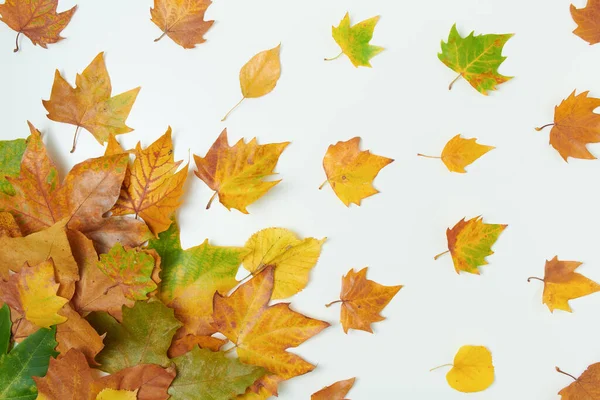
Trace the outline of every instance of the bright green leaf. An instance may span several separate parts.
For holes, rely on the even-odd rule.
[[[20,174],[20,168],[21,160],[27,146],[27,143],[25,139],[14,139],[16,140],[0,141],[0,191],[8,195],[15,195],[14,189],[6,178],[7,176],[16,177]]]
[[[4,304],[0,309],[0,359],[8,353],[10,343],[11,331],[11,327],[10,310],[7,304]]]
[[[370,60],[384,50],[382,47],[370,45],[369,43],[373,36],[374,29],[379,19],[379,15],[363,21],[353,26],[350,25],[350,19],[347,12],[338,27],[332,27],[332,35],[337,44],[341,47],[342,53],[347,55],[355,67],[362,66],[371,67]]]

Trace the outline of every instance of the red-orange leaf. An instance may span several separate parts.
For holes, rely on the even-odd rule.
[[[326,387],[319,391],[311,395],[311,400],[344,400],[346,396],[351,389],[355,382],[355,378],[350,378],[350,379],[339,381],[331,385]]]

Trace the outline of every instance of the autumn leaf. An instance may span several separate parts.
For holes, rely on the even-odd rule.
[[[466,393],[480,392],[488,388],[494,381],[494,368],[491,353],[486,347],[482,346],[465,345],[461,347],[455,356],[453,364],[445,364],[434,368],[429,371],[448,366],[452,367],[446,376],[448,384],[455,390]]]
[[[47,44],[55,43],[63,39],[60,35],[63,29],[67,26],[76,10],[77,6],[63,12],[57,13],[58,0],[6,0],[4,4],[0,4],[0,21],[5,23],[12,29],[18,32],[15,41],[16,45],[14,52],[19,51],[19,36],[22,34],[28,37],[34,45],[39,45],[43,48],[47,48]]]
[[[44,377],[34,377],[35,382],[39,393],[37,400],[53,400],[72,399],[89,400],[95,398],[91,396],[92,385],[95,378],[92,374],[92,370],[89,366],[84,355],[77,350],[70,350],[65,356],[58,360],[54,359],[50,359],[48,370]]]
[[[250,251],[243,260],[243,267],[254,275],[261,271],[267,266],[275,267],[272,299],[281,299],[289,297],[299,292],[306,287],[311,269],[315,266],[319,257],[322,245],[327,238],[319,240],[314,238],[298,239],[294,233],[284,228],[268,228],[255,233],[246,243],[244,247]]]
[[[572,32],[592,45],[600,42],[600,28],[597,21],[598,15],[600,12],[600,0],[588,0],[586,6],[586,7],[578,9],[575,5],[571,4],[570,9],[573,20],[577,23],[578,27]]]
[[[137,391],[138,390],[134,391],[122,390],[108,389],[104,389],[97,395],[96,400],[138,400]]]
[[[196,348],[182,356],[173,359],[177,369],[177,375],[168,392],[174,400],[192,399],[197,400],[229,400],[237,395],[245,392],[246,388],[266,372],[263,368],[243,364],[236,359],[227,358],[223,352],[214,352],[204,349]]]
[[[600,363],[596,363],[591,365],[577,378],[561,370],[560,368],[556,367],[556,371],[567,376],[568,376],[575,381],[570,384],[557,393],[561,396],[561,400],[592,400],[600,398]]]
[[[311,400],[345,400],[345,397],[351,389],[355,382],[355,378],[350,378],[350,379],[339,381],[331,385],[326,387],[319,391],[311,395]]]
[[[117,390],[122,390],[137,391],[137,400],[165,400],[169,399],[168,389],[176,375],[175,370],[172,366],[166,369],[153,364],[141,364],[134,367],[124,369],[116,373],[101,378],[96,380],[93,385],[93,393],[96,393],[103,388],[109,388]]]
[[[171,223],[171,217],[181,203],[180,199],[183,194],[183,185],[187,177],[188,165],[177,171],[182,161],[174,162],[172,137],[170,126],[167,132],[146,149],[142,149],[140,143],[136,146],[135,153],[136,158],[125,177],[120,196],[117,202],[111,211],[113,215],[120,215],[133,214],[142,217],[155,235],[168,229]]]
[[[170,363],[166,353],[176,331],[182,324],[175,319],[173,310],[167,307],[159,301],[141,302],[137,301],[132,308],[123,307],[123,319],[122,324],[106,313],[96,312],[91,314],[86,318],[99,334],[107,333],[104,341],[105,347],[97,357],[97,361],[101,364],[100,369],[109,373],[114,373],[125,368],[133,367],[139,364],[155,364],[165,367]]]
[[[185,324],[176,335],[177,340],[192,341],[192,346],[184,346],[188,349],[201,342],[206,347],[220,347],[222,342],[210,336],[216,331],[212,324],[213,304],[213,296],[215,292],[226,293],[237,285],[236,275],[243,258],[247,252],[245,248],[229,247],[219,247],[210,245],[207,240],[200,245],[184,250],[181,247],[178,224],[174,221],[168,230],[160,234],[158,239],[149,240],[148,248],[156,251],[161,258],[162,278],[159,295],[165,304],[174,309],[176,317]],[[185,337],[190,334],[196,337]]]
[[[372,38],[375,27],[379,20],[379,16],[373,17],[352,26],[351,27],[349,13],[346,13],[338,27],[332,27],[332,35],[335,41],[340,47],[342,52],[334,58],[326,58],[325,61],[335,60],[343,54],[347,56],[355,67],[363,66],[367,67],[371,67],[370,60],[385,49],[378,46],[374,46],[369,43]]]
[[[57,313],[67,320],[57,326],[56,339],[58,343],[56,350],[60,353],[59,358],[63,357],[70,350],[77,350],[83,353],[90,365],[97,365],[95,358],[104,346],[103,339],[94,329],[78,312],[74,310],[69,302]]]
[[[220,121],[225,121],[230,114],[234,110],[247,98],[256,98],[261,97],[271,92],[275,87],[281,75],[280,52],[280,44],[274,48],[260,52],[254,56],[241,68],[239,76],[242,98]]]
[[[230,296],[226,297],[216,293],[214,299],[214,326],[224,335],[235,344],[240,361],[244,363],[260,366],[284,379],[288,379],[311,371],[316,367],[295,354],[285,351],[291,347],[296,347],[329,326],[327,322],[309,318],[290,309],[289,303],[280,303],[272,306],[268,305],[273,290],[274,280],[274,267],[267,267],[259,274],[237,288]]]
[[[37,390],[33,377],[45,376],[51,357],[55,357],[58,353],[53,350],[57,344],[54,338],[56,329],[53,327],[50,329],[41,329],[29,336],[17,346],[12,349],[10,353],[0,356],[0,399],[5,399],[34,400],[37,395]]]
[[[377,283],[366,278],[367,270],[367,266],[357,273],[352,268],[342,280],[342,288],[339,300],[334,301],[326,305],[328,307],[336,303],[342,303],[340,321],[346,334],[349,329],[354,329],[361,330],[373,333],[371,326],[372,323],[383,321],[385,318],[379,314],[387,305],[403,286],[385,286]]]
[[[12,214],[4,211],[0,211],[0,237],[8,237],[12,238],[17,237],[22,237],[21,231],[14,218]]]
[[[323,166],[328,179],[323,183],[319,189],[322,189],[325,184],[329,183],[339,199],[347,206],[353,203],[360,206],[362,199],[373,195],[380,192],[372,186],[372,182],[382,168],[395,160],[372,154],[368,150],[360,151],[360,137],[356,137],[344,142],[339,142],[334,145],[330,145],[323,160]]]
[[[448,243],[448,250],[439,254],[433,258],[436,259],[449,252],[452,256],[455,269],[458,274],[462,271],[474,274],[480,274],[478,267],[489,263],[484,258],[495,253],[490,249],[497,240],[499,236],[508,225],[500,224],[488,224],[482,222],[482,217],[479,216],[466,221],[464,218],[455,225],[452,229],[448,228],[446,232]]]
[[[4,303],[4,305],[0,307],[0,360],[8,353],[10,346],[11,331],[11,327],[10,310],[8,305]]]
[[[164,33],[153,41],[157,42],[166,35],[179,45],[186,49],[190,49],[206,41],[203,36],[209,29],[213,25],[214,21],[204,21],[206,10],[213,3],[209,0],[192,0],[183,2],[180,0],[154,0],[154,8],[150,9],[152,20]]]
[[[552,126],[550,133],[550,143],[559,153],[562,158],[568,163],[568,157],[584,159],[597,159],[594,155],[590,153],[586,147],[587,144],[600,142],[600,114],[593,113],[595,109],[600,106],[600,99],[592,97],[588,97],[588,91],[582,92],[578,96],[574,90],[569,97],[561,102],[559,106],[555,107],[554,122],[534,129],[540,131],[548,126]]]
[[[271,181],[264,181],[263,178],[271,176],[282,152],[290,142],[276,143],[264,145],[257,145],[256,137],[246,144],[242,138],[232,147],[228,145],[227,130],[225,129],[209,150],[204,158],[194,155],[197,171],[194,173],[212,189],[216,192],[211,198],[207,206],[209,209],[214,197],[218,194],[220,202],[228,209],[234,208],[248,215],[246,207],[260,198],[274,186],[278,184],[281,180]]]
[[[461,138],[460,134],[452,138],[447,143],[442,151],[441,157],[429,156],[418,153],[418,156],[429,158],[440,158],[450,172],[466,173],[465,167],[469,165],[488,152],[496,147],[484,145],[476,143],[476,138],[468,139]]]
[[[447,66],[459,74],[457,78],[448,86],[452,89],[453,84],[462,76],[468,83],[485,96],[491,90],[496,90],[496,85],[506,82],[513,78],[499,74],[498,69],[506,58],[502,54],[503,47],[514,34],[488,34],[475,36],[473,31],[466,37],[460,37],[455,24],[451,29],[447,43],[442,41],[441,46],[442,52],[438,54],[438,58]]]
[[[578,298],[600,291],[600,285],[575,271],[582,263],[575,261],[559,261],[556,255],[552,260],[546,261],[544,279],[533,277],[528,278],[528,282],[534,279],[544,282],[543,303],[547,305],[551,312],[557,309],[572,312],[571,308],[569,304],[569,300]]]
[[[23,155],[27,146],[27,143],[25,139],[16,139],[14,140],[0,141],[0,192],[4,193],[11,196],[16,194],[13,187],[5,177],[17,177],[20,172],[20,166]]]
[[[56,69],[50,99],[42,102],[48,112],[47,117],[54,121],[72,124],[77,126],[74,136],[71,153],[75,151],[78,131],[82,127],[89,131],[101,145],[106,143],[111,135],[123,134],[133,131],[125,123],[139,91],[139,87],[115,96],[111,97],[112,86],[104,60],[104,53],[100,52],[82,74],[76,74],[76,85],[74,89],[61,75]]]
[[[276,375],[271,374],[267,374],[260,378],[255,381],[252,385],[248,387],[245,393],[234,398],[237,400],[265,400],[270,398],[273,396],[278,396],[278,386],[284,379]]]

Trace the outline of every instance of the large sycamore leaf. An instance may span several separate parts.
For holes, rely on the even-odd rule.
[[[76,76],[76,85],[74,89],[61,75],[56,69],[50,99],[42,102],[48,112],[47,117],[54,121],[68,123],[77,127],[74,137],[71,153],[75,150],[78,130],[82,127],[89,131],[101,145],[106,143],[111,135],[123,134],[133,131],[125,123],[139,91],[139,87],[115,96],[111,97],[112,88],[110,78],[104,60],[104,53],[99,53],[84,71]]]
[[[0,141],[0,192],[10,195],[14,195],[15,193],[14,189],[5,177],[15,177],[19,176],[21,161],[27,145],[26,139],[14,139],[16,140]]]
[[[588,366],[588,368],[577,378],[572,375],[567,373],[556,367],[556,371],[567,376],[575,380],[557,393],[561,396],[561,400],[594,400],[600,398],[600,363],[595,363]]]
[[[346,54],[355,67],[363,66],[366,67],[371,67],[370,60],[385,49],[381,47],[372,45],[369,43],[372,38],[375,27],[379,20],[379,16],[373,17],[351,26],[350,21],[349,13],[346,13],[338,27],[332,27],[332,36],[343,52],[333,58],[324,60],[328,61],[336,59],[342,54]]]
[[[51,329],[41,329],[36,332],[27,338],[17,346],[7,355],[0,356],[0,400],[34,400],[37,395],[37,390],[33,377],[37,377],[44,376],[47,372],[50,359],[58,354],[54,349],[57,344],[55,340],[55,334],[56,330],[53,326]]]
[[[342,286],[340,299],[328,304],[327,307],[339,302],[341,302],[341,314],[340,321],[345,333],[350,329],[354,329],[361,330],[373,333],[371,326],[372,323],[383,321],[385,318],[379,314],[387,305],[403,286],[385,286],[377,283],[366,278],[367,270],[367,266],[358,272],[354,272],[353,268],[342,279]]]
[[[227,132],[225,128],[204,157],[193,155],[198,169],[194,173],[212,189],[216,192],[208,203],[207,208],[211,205],[213,199],[218,194],[220,202],[228,209],[235,208],[245,214],[249,213],[246,207],[260,198],[274,186],[278,184],[281,180],[271,181],[264,181],[264,178],[274,175],[274,170],[281,154],[290,142],[257,145],[256,137],[246,144],[242,138],[232,147],[228,145]]]
[[[320,189],[328,182],[339,199],[347,206],[353,203],[360,206],[362,199],[373,195],[380,192],[372,186],[372,182],[382,168],[395,160],[388,158],[372,154],[369,150],[360,151],[360,137],[356,137],[344,142],[339,142],[334,145],[330,145],[323,160],[323,166],[328,179],[321,185]]]
[[[262,367],[271,373],[285,379],[304,374],[313,370],[315,366],[296,355],[285,351],[291,347],[296,347],[329,326],[326,322],[307,317],[290,309],[289,303],[280,303],[272,306],[268,305],[273,290],[274,280],[274,267],[267,267],[260,273],[247,282],[240,286],[227,298],[217,293],[214,298],[214,327],[236,345],[237,354],[242,362]]]
[[[311,400],[345,400],[345,397],[354,385],[355,378],[350,378],[350,379],[339,381],[316,392],[311,395]]]
[[[592,97],[588,97],[589,92],[585,91],[577,95],[574,90],[569,97],[562,101],[560,105],[555,107],[554,122],[535,129],[539,131],[548,126],[552,126],[550,133],[550,143],[559,153],[562,158],[568,163],[568,157],[583,159],[596,159],[596,157],[588,151],[586,145],[590,143],[596,143],[600,142],[600,114],[594,113],[594,110],[600,106],[600,99]]]
[[[557,309],[563,310],[568,312],[572,311],[568,301],[578,298],[600,291],[600,285],[592,280],[574,271],[583,263],[575,261],[559,261],[556,255],[552,260],[546,261],[545,268],[545,275],[543,279],[531,277],[528,280],[536,279],[544,282],[543,303],[547,305],[551,312]]]
[[[29,38],[34,45],[39,45],[43,48],[47,48],[47,44],[55,43],[63,39],[60,34],[70,21],[77,7],[77,6],[63,12],[57,13],[58,0],[6,0],[4,4],[0,4],[0,21],[6,23],[9,27],[17,32],[15,52],[19,51],[19,37],[21,33]]]
[[[476,143],[477,138],[467,139],[462,138],[460,134],[458,134],[447,142],[447,143],[442,151],[441,157],[423,155],[419,153],[418,156],[429,158],[440,158],[450,172],[466,173],[465,167],[469,165],[488,152],[494,149],[495,147]]]
[[[494,369],[491,352],[485,346],[477,346],[467,345],[461,347],[454,358],[453,364],[447,364],[431,369],[434,370],[441,367],[452,366],[451,370],[447,373],[446,378],[449,385],[456,390],[465,393],[479,392],[488,388],[494,381]]]
[[[151,19],[164,33],[154,41],[157,42],[166,35],[179,45],[186,49],[194,48],[198,44],[205,42],[204,35],[209,29],[213,25],[214,21],[205,21],[204,19],[207,8],[212,4],[211,0],[154,0],[154,8],[150,9],[151,15]]]
[[[600,26],[598,23],[598,16],[600,13],[600,0],[588,0],[586,6],[578,9],[575,5],[571,4],[570,10],[573,20],[578,24],[577,28],[572,32],[580,37],[591,45],[596,44],[600,42]]]
[[[322,245],[326,238],[320,240],[312,238],[299,239],[292,231],[282,228],[267,228],[256,233],[246,242],[245,247],[250,252],[244,257],[243,264],[244,268],[255,275],[261,271],[267,266],[275,266],[274,279],[274,287],[272,299],[280,299],[289,297],[299,292],[306,287],[311,269],[315,266],[320,255]]]
[[[265,374],[265,370],[259,367],[242,364],[239,360],[227,358],[223,352],[214,352],[205,349],[195,348],[184,355],[173,359],[177,369],[177,375],[168,392],[174,400],[185,400],[189,399],[200,400],[229,400],[240,394],[243,394],[254,381]]]
[[[205,343],[202,347],[218,348],[221,342],[214,338],[208,338],[216,331],[212,325],[213,301],[214,292],[226,293],[238,284],[235,277],[244,256],[247,252],[245,248],[212,246],[206,240],[203,244],[184,250],[181,247],[178,224],[174,221],[168,230],[160,234],[158,239],[149,240],[148,248],[155,250],[161,258],[162,280],[160,287],[160,297],[169,307],[173,308],[178,319],[184,322],[184,326],[177,335],[177,339],[182,339],[187,335],[193,336],[186,339],[195,344],[200,339],[196,336],[204,337]]]
[[[438,58],[447,66],[460,75],[449,85],[450,90],[454,82],[462,76],[473,87],[481,93],[486,96],[490,90],[496,90],[496,85],[503,83],[513,78],[498,73],[498,69],[506,58],[502,54],[503,47],[514,34],[488,34],[475,36],[473,31],[466,37],[460,37],[455,24],[451,29],[447,42],[442,41],[441,46],[442,52],[438,54]]]
[[[122,324],[106,313],[93,313],[86,317],[99,334],[107,334],[104,341],[105,347],[97,357],[97,361],[101,364],[100,369],[109,373],[114,373],[125,368],[132,367],[144,363],[160,365],[166,367],[169,363],[167,352],[175,333],[181,324],[175,317],[172,309],[168,308],[160,301],[138,302],[131,308],[123,307],[123,319]]]
[[[129,173],[125,176],[120,196],[112,211],[113,215],[119,215],[134,214],[143,218],[155,235],[168,229],[171,223],[171,217],[181,203],[180,198],[183,194],[183,185],[187,177],[188,165],[177,171],[182,161],[174,161],[173,143],[171,137],[171,128],[169,127],[167,132],[146,149],[142,149],[139,142],[134,152],[136,157],[129,169]]]
[[[490,249],[497,240],[499,236],[508,225],[502,224],[491,224],[483,223],[483,218],[479,216],[466,221],[464,218],[455,225],[452,229],[448,228],[446,232],[449,250],[439,254],[434,258],[437,259],[442,255],[450,252],[452,256],[454,267],[458,274],[462,271],[474,274],[480,274],[478,267],[488,264],[486,257],[495,253]]]

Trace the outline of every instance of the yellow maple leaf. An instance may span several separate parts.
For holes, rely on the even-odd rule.
[[[455,356],[453,364],[445,364],[432,369],[431,371],[446,366],[452,366],[452,369],[447,373],[446,378],[449,385],[456,390],[465,393],[479,392],[488,388],[494,381],[494,367],[492,363],[492,358],[491,353],[485,346],[477,346],[467,345],[461,347]]]
[[[246,144],[242,138],[233,147],[229,146],[227,138],[227,130],[225,129],[208,151],[205,157],[193,155],[198,169],[194,173],[212,189],[216,192],[210,200],[206,208],[208,209],[216,195],[219,194],[219,201],[228,209],[234,208],[248,215],[246,207],[260,198],[274,186],[278,184],[281,180],[271,181],[264,181],[263,178],[271,176],[282,152],[290,142],[257,145],[256,137]]]
[[[569,305],[569,300],[578,298],[600,291],[600,285],[575,271],[582,263],[575,261],[559,261],[556,255],[552,260],[546,261],[544,279],[534,277],[530,277],[528,281],[535,279],[544,282],[543,303],[547,305],[551,312],[557,309],[563,310],[569,312],[573,311]]]
[[[168,229],[171,224],[171,217],[181,203],[180,198],[183,194],[183,185],[187,177],[188,165],[177,171],[182,161],[174,162],[173,147],[171,136],[171,128],[169,127],[166,133],[145,149],[142,149],[140,143],[136,146],[135,153],[136,158],[129,168],[124,180],[119,199],[111,211],[115,215],[135,214],[144,220],[155,235]],[[118,151],[117,146],[109,141],[111,151]]]
[[[139,397],[137,397],[138,390],[133,391],[127,390],[119,390],[108,388],[99,392],[95,400],[135,400]]]
[[[460,133],[448,141],[444,148],[440,157],[424,155],[420,153],[416,155],[428,158],[440,158],[450,172],[466,173],[465,167],[469,165],[488,152],[496,147],[484,145],[476,143],[476,138],[468,139],[461,138]]]
[[[298,239],[294,233],[284,228],[267,228],[256,233],[245,243],[245,248],[250,251],[243,261],[243,267],[254,275],[260,272],[268,265],[275,267],[274,280],[275,280],[272,298],[277,299],[287,298],[299,292],[306,287],[311,269],[315,266],[319,257],[322,245],[326,238],[320,240],[313,238]]]
[[[328,182],[340,200],[347,206],[353,203],[360,205],[362,199],[378,193],[379,191],[372,186],[372,182],[382,168],[395,160],[388,158],[372,154],[368,150],[364,151],[359,151],[360,137],[356,137],[344,142],[339,142],[334,145],[330,145],[323,160],[323,166],[327,176],[327,180],[321,185],[320,190]]]

